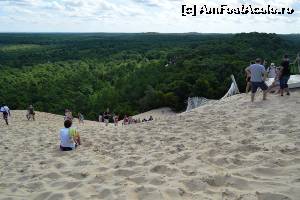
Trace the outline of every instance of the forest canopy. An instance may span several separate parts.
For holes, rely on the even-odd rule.
[[[0,40],[0,103],[9,105],[13,109],[26,109],[29,104],[33,104],[37,110],[59,114],[63,114],[65,107],[76,112],[81,112],[89,119],[94,119],[107,108],[121,115],[127,114],[131,115],[152,109],[167,106],[176,111],[185,110],[187,97],[199,96],[217,100],[225,94],[230,84],[230,75],[234,74],[242,92],[245,85],[244,80],[244,69],[257,57],[267,60],[269,64],[273,62],[278,65],[284,54],[289,54],[293,61],[300,50],[300,35],[282,35],[259,33],[221,34],[159,34],[155,33],[123,34],[95,33],[85,34],[59,34],[1,33]]]

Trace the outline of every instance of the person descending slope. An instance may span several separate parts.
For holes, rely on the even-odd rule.
[[[30,105],[27,110],[27,112],[26,116],[29,121],[30,119],[35,120],[35,116],[34,107],[31,105]]]
[[[9,125],[8,120],[8,116],[11,116],[10,109],[8,108],[9,107],[4,105],[0,107],[0,112],[2,112],[3,116],[3,118],[5,121],[7,125]]]

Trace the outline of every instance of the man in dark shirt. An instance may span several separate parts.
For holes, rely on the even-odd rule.
[[[106,112],[103,113],[103,116],[106,127],[107,126],[109,122],[110,115],[109,108],[107,108]]]
[[[287,95],[291,95],[290,94],[288,86],[288,81],[290,77],[290,73],[289,60],[288,55],[285,55],[283,60],[281,64],[280,77],[280,93],[282,97],[283,95],[284,89],[287,93]]]

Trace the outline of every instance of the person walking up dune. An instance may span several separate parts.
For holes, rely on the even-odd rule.
[[[247,72],[251,74],[251,79],[250,77],[251,85],[251,92],[252,90],[251,98],[251,102],[254,102],[255,94],[256,93],[258,88],[262,89],[263,91],[263,100],[266,100],[267,91],[268,87],[264,81],[266,79],[267,75],[266,71],[264,66],[259,63],[261,63],[261,59],[257,58],[256,61],[256,63],[251,65],[245,69],[246,71]]]

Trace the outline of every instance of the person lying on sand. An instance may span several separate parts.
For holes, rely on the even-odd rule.
[[[62,128],[60,131],[60,149],[63,151],[69,151],[73,150],[79,145],[81,145],[80,136],[78,132],[74,126],[72,129],[72,121],[68,120],[67,119],[64,123],[65,128]]]

